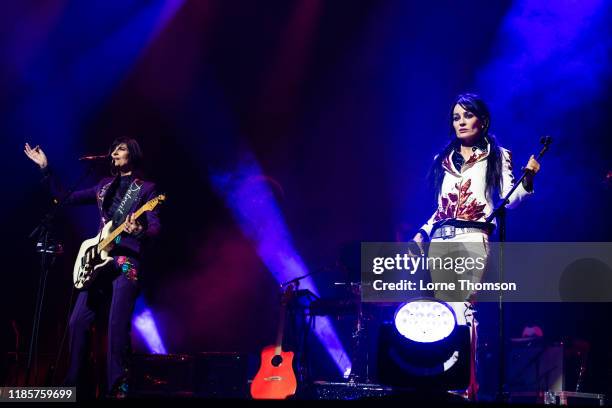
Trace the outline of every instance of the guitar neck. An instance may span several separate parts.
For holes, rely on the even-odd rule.
[[[280,355],[282,350],[282,342],[284,331],[286,311],[286,306],[283,302],[281,309],[279,325],[277,333],[276,341],[275,346],[275,355]]]
[[[98,245],[98,251],[102,251],[114,241],[118,235],[119,235],[124,231],[127,224],[127,220],[126,220],[114,230],[102,241]],[[143,206],[134,213],[134,219],[136,219],[142,215],[147,209]]]

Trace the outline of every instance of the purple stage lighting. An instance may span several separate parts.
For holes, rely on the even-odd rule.
[[[157,329],[157,326],[152,313],[144,304],[142,298],[137,301],[136,310],[133,317],[133,325],[144,340],[150,352],[154,354],[166,354],[167,352]]]

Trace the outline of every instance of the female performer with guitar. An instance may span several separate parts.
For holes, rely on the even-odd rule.
[[[119,233],[105,248],[97,248],[94,244],[95,256],[78,260],[74,268],[90,272],[94,269],[92,265],[96,262],[106,267],[97,269],[98,276],[93,280],[90,275],[79,285],[75,279],[75,287],[84,289],[78,295],[69,323],[70,364],[65,383],[74,386],[82,382],[88,346],[88,334],[95,319],[108,312],[107,388],[110,397],[121,398],[127,396],[127,382],[128,360],[131,351],[130,336],[132,313],[141,288],[140,266],[144,241],[158,235],[160,228],[158,213],[154,209],[159,200],[156,196],[154,183],[140,180],[136,175],[142,161],[142,151],[136,140],[129,138],[118,138],[112,144],[109,151],[112,177],[103,178],[96,186],[72,193],[67,200],[67,204],[97,204],[101,219],[101,227],[96,242],[102,241],[102,233],[113,229]],[[59,190],[50,170],[45,152],[38,146],[32,148],[26,143],[24,153],[43,170],[45,180],[56,195]],[[148,205],[149,209],[142,210]]]

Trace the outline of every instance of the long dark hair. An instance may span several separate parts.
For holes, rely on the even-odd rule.
[[[428,177],[435,190],[435,198],[437,199],[440,195],[445,171],[442,166],[443,160],[455,149],[459,148],[461,142],[456,136],[455,130],[453,124],[453,111],[456,105],[459,105],[466,110],[472,113],[481,121],[484,126],[481,132],[481,137],[486,139],[489,143],[490,149],[487,159],[486,186],[486,196],[490,198],[495,192],[499,192],[501,188],[502,160],[501,153],[498,145],[495,136],[489,133],[490,123],[491,122],[489,109],[483,99],[476,94],[468,93],[458,95],[451,106],[449,118],[450,136],[450,140],[448,143],[434,159],[433,164],[429,172]]]
[[[127,137],[119,137],[114,140],[111,145],[108,153],[110,157],[117,146],[125,142],[129,153],[129,164],[132,169],[132,173],[138,177],[142,177],[142,165],[144,156],[141,148],[137,140]],[[117,171],[112,162],[111,163],[111,173],[114,177],[117,173]]]

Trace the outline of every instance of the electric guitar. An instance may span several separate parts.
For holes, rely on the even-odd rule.
[[[264,348],[261,353],[261,365],[251,385],[251,396],[255,399],[283,399],[295,394],[297,386],[297,382],[295,374],[293,370],[293,361],[294,353],[290,351],[282,351],[282,339],[284,331],[285,315],[286,304],[293,295],[294,291],[293,285],[289,285],[283,294],[281,302],[281,312],[276,341],[276,345],[270,345]]]
[[[128,221],[125,221],[111,232],[112,225],[112,221],[108,221],[97,236],[86,240],[82,243],[73,270],[73,279],[74,287],[78,289],[84,289],[88,288],[98,275],[101,270],[113,260],[113,257],[109,256],[108,252],[112,249],[115,238],[121,234],[125,229]],[[166,199],[164,194],[161,194],[147,202],[134,213],[134,219],[140,217],[144,212],[152,210]]]

